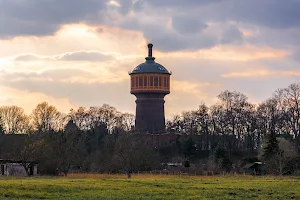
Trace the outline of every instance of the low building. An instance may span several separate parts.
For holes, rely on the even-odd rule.
[[[248,173],[252,175],[262,175],[263,170],[262,169],[263,163],[261,162],[252,162],[254,163],[249,163],[244,166],[243,169],[245,173]]]
[[[143,135],[146,145],[151,147],[158,148],[174,146],[176,145],[176,141],[178,140],[179,136],[179,135],[171,133],[157,134],[150,134],[148,133]]]
[[[37,175],[37,163],[35,162],[25,162],[12,160],[8,160],[0,159],[0,176],[32,176]],[[26,171],[24,166],[26,166],[27,169],[27,173]]]

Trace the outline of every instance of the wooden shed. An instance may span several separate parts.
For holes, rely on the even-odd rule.
[[[37,162],[25,161],[20,161],[5,159],[0,159],[0,176],[32,176],[37,175]]]

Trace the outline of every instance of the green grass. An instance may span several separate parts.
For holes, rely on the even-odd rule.
[[[241,176],[189,177],[167,176],[141,176],[133,175],[132,179],[128,179],[124,176],[83,175],[72,175],[68,177],[43,177],[21,178],[12,178],[4,177],[0,178],[0,199],[82,199],[86,200],[91,199],[245,199],[300,199],[300,178],[294,177],[259,177]]]

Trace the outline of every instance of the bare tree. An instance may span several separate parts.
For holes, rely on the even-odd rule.
[[[28,176],[30,176],[31,175],[30,170],[32,168],[39,158],[41,154],[41,150],[44,145],[45,145],[45,141],[41,138],[31,135],[28,135],[25,141],[24,142],[24,146],[20,150],[15,152],[17,154],[16,159],[17,159],[22,163],[20,163],[24,168],[27,175]]]
[[[166,125],[167,130],[168,132],[183,133],[184,126],[183,124],[183,120],[181,115],[176,114],[176,115],[173,116],[171,120],[167,120]]]
[[[8,134],[22,134],[28,132],[30,129],[29,124],[29,120],[24,111],[21,107],[13,106],[4,106],[0,107],[0,116],[3,128],[5,133]]]
[[[89,130],[90,128],[90,124],[88,118],[89,118],[88,115],[89,115],[88,110],[84,107],[79,107],[77,110],[71,109],[68,115],[69,119],[71,120],[76,124],[79,129],[84,130]]]
[[[81,107],[77,110],[71,110],[69,114],[69,119],[72,119],[81,130],[92,130],[96,129],[101,126],[105,125],[108,131],[111,133],[117,129],[121,129],[125,131],[130,131],[132,128],[134,124],[134,117],[132,114],[126,113],[122,113],[118,111],[113,107],[108,105],[108,104],[104,104],[100,107],[91,107],[88,109]]]
[[[150,148],[146,147],[141,139],[141,135],[122,134],[124,135],[118,137],[115,144],[114,148],[114,152],[112,158],[112,162],[114,163],[115,167],[124,170],[129,179],[131,177],[131,173],[138,170],[150,170],[157,167],[159,159],[157,152]]]
[[[135,116],[133,114],[127,113],[123,113],[123,115],[122,113],[120,117],[121,119],[120,125],[125,131],[129,132],[127,131],[132,131],[132,130],[134,126],[135,120]]]
[[[291,85],[284,89],[282,89],[277,91],[277,97],[279,93],[281,95],[282,103],[282,110],[284,110],[286,114],[286,118],[285,118],[290,127],[290,131],[294,136],[296,140],[296,145],[299,149],[300,147],[300,84],[291,84]],[[289,130],[284,130],[288,133]]]
[[[70,169],[74,168],[75,169],[80,167],[80,164],[83,160],[86,154],[85,142],[85,138],[82,133],[76,125],[72,120],[70,120],[65,127],[64,131],[59,131],[59,132],[55,134],[53,142],[51,146],[52,156],[53,156],[59,172],[62,172],[66,177]]]
[[[297,155],[297,151],[289,141],[283,138],[278,138],[279,144],[279,151],[276,157],[277,164],[278,168],[279,174],[282,175],[287,172],[284,170],[288,163],[288,161],[296,157]]]
[[[48,132],[52,130],[60,130],[64,127],[66,120],[66,116],[62,115],[54,106],[50,105],[46,102],[41,102],[43,103],[38,104],[36,108],[33,110],[31,115],[32,123],[35,129],[41,132]]]
[[[228,147],[230,151],[233,149],[242,149],[245,143],[246,136],[251,136],[251,134],[247,134],[247,131],[250,131],[250,128],[252,128],[251,132],[254,133],[252,121],[247,120],[254,112],[254,105],[250,104],[247,97],[243,94],[235,91],[232,92],[227,90],[222,92],[218,95],[219,103],[219,107],[214,108],[218,113],[219,116],[217,117],[220,124],[219,126],[223,135],[227,135],[236,136],[238,142],[234,141],[228,143]],[[215,109],[218,108],[218,110]]]

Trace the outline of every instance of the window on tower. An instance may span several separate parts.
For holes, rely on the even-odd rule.
[[[157,87],[158,85],[158,77],[156,75],[154,78],[154,86]]]
[[[134,85],[134,78],[132,76],[131,81],[131,86],[133,89]]]
[[[150,76],[150,86],[153,86],[153,76]]]
[[[166,86],[169,90],[169,78],[167,78],[167,81],[166,84],[167,82]]]
[[[159,80],[159,86],[161,89],[162,85],[162,77],[160,75]]]
[[[144,76],[144,87],[147,87],[147,76]]]
[[[140,76],[139,79],[139,86],[140,88],[143,87],[143,77]]]
[[[135,86],[137,89],[138,85],[138,77],[136,77],[135,82]]]

